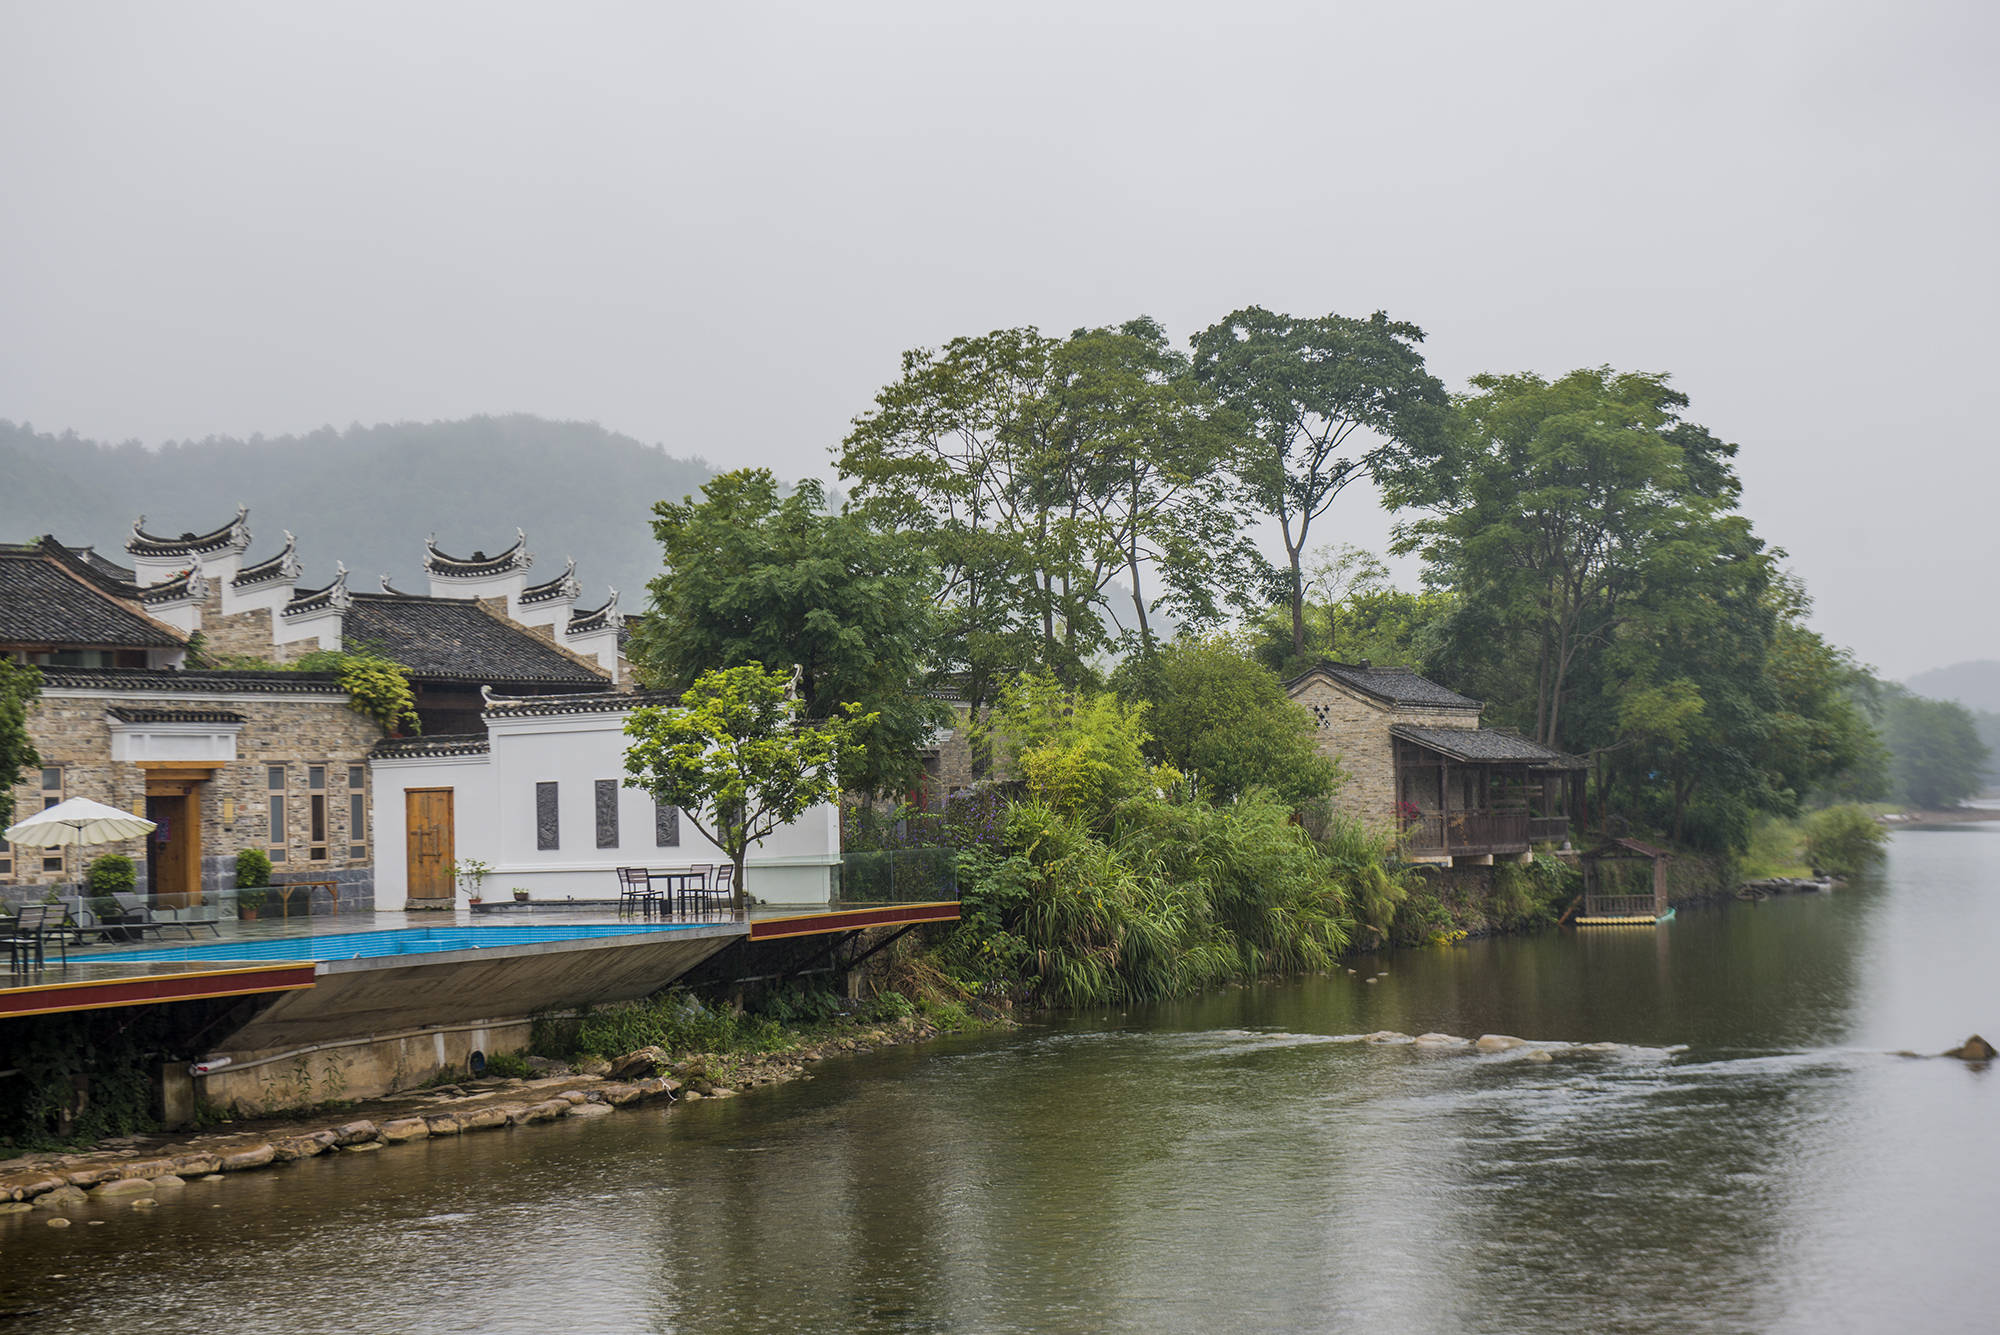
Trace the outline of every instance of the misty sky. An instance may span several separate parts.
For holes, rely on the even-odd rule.
[[[1386,311],[1426,328],[1431,366],[1456,388],[1473,372],[1601,365],[1672,372],[1699,420],[1740,446],[1748,513],[1810,583],[1820,629],[1893,676],[2000,652],[1987,582],[2000,566],[1995,322],[2000,24],[1992,4],[1005,4],[107,4],[0,1],[0,417],[93,437],[148,440],[512,411],[588,419],[715,463],[829,475],[829,450],[910,348],[1019,323],[1057,332],[1151,313],[1180,339],[1245,303],[1298,313]],[[1388,522],[1358,490],[1335,509],[1325,535],[1381,548]]]

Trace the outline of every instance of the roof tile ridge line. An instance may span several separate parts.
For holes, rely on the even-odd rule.
[[[461,603],[469,601],[483,613],[508,630],[532,640],[536,643],[549,646],[575,664],[611,685],[611,678],[595,661],[571,650],[560,642],[560,637],[552,635],[547,641],[534,633],[533,629],[487,606],[484,599],[440,599],[435,601]]]
[[[599,620],[603,621],[603,626],[591,626],[581,633],[593,633],[610,626],[610,615],[615,612],[620,598],[620,591],[614,586],[606,585],[609,592],[608,600],[595,609],[578,610],[573,609],[564,631],[565,635],[570,633],[570,629],[578,624]]]
[[[55,538],[53,534],[44,534],[23,545],[22,555],[52,560],[59,566],[106,595],[118,599],[135,602],[143,595],[144,588],[134,580],[130,581],[115,578],[91,566],[81,552]]]
[[[109,592],[95,579],[84,575],[59,559],[52,562],[59,571],[95,594],[117,604],[124,610],[148,624],[170,639],[174,645],[186,647],[188,635],[152,616],[138,600],[125,598]]]
[[[566,596],[572,601],[581,594],[581,585],[574,577],[576,561],[573,555],[566,558],[566,567],[563,572],[551,579],[538,584],[525,587],[517,598],[519,602],[538,601],[557,601]]]
[[[433,559],[449,566],[492,567],[487,573],[494,574],[528,570],[533,564],[533,555],[525,550],[525,531],[517,525],[517,541],[503,552],[489,557],[481,555],[475,550],[478,559],[451,556],[437,547],[434,532],[427,536],[425,543],[426,550],[425,567],[427,574],[439,573],[432,569]]]
[[[270,557],[243,567],[230,581],[232,587],[245,587],[268,580],[284,579],[295,582],[301,569],[295,555],[296,537],[290,530],[283,530],[286,541],[282,549]],[[271,568],[267,574],[258,574],[267,567]]]
[[[146,517],[142,512],[133,523],[132,535],[124,545],[128,553],[132,553],[135,544],[148,544],[167,549],[184,547],[191,551],[210,545],[225,546],[234,543],[236,552],[246,551],[252,538],[246,523],[249,506],[239,503],[236,515],[223,526],[205,533],[182,537],[165,538],[146,533],[143,528]]]

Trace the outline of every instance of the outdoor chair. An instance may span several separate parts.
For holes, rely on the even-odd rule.
[[[192,930],[177,922],[159,917],[147,902],[145,897],[135,892],[114,892],[112,897],[117,904],[125,921],[115,925],[131,929],[136,936],[142,939],[148,930],[156,936],[162,936],[167,925],[181,926],[190,940],[194,937]]]
[[[733,883],[734,869],[733,864],[718,864],[715,869],[713,878],[706,887],[706,894],[719,902],[722,907],[727,908],[733,899]]]
[[[628,907],[635,908],[642,913],[649,912],[653,897],[649,873],[645,867],[620,867],[615,869],[618,881],[619,912],[623,913]]]
[[[21,906],[7,928],[6,944],[9,952],[11,969],[19,971],[27,957],[32,956],[34,968],[45,966],[45,943],[52,939],[57,943],[63,964],[67,964],[67,933],[74,929],[66,910],[61,905],[36,904]]]

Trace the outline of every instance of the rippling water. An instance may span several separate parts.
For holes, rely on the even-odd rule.
[[[1340,975],[830,1064],[814,1080],[732,1100],[335,1156],[189,1188],[151,1212],[77,1211],[78,1228],[51,1230],[36,1215],[0,1219],[0,1306],[42,1309],[0,1327],[44,1331],[1320,1331],[1990,1331],[1999,1322],[1983,1289],[2000,1208],[1989,1162],[2000,1072],[1894,1056],[2000,1031],[1990,955],[2000,946],[1999,829],[1899,832],[1884,875],[1837,892],[1684,913],[1664,930],[1608,929],[1385,955]],[[1551,1043],[1553,1062],[1338,1041],[1375,1030],[1511,1033]]]

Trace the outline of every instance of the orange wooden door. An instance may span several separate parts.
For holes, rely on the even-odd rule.
[[[427,906],[447,906],[453,901],[455,889],[450,869],[454,859],[453,789],[406,789],[406,855],[409,899]]]

